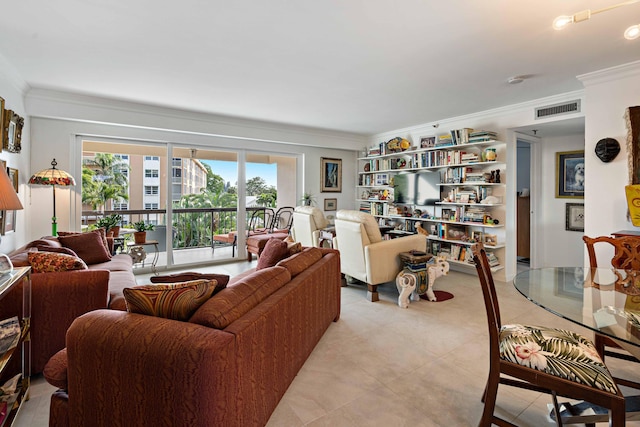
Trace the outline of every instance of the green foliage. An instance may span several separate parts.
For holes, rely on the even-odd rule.
[[[128,164],[122,161],[117,157],[112,154],[104,153],[97,153],[94,159],[85,159],[83,163],[82,182],[82,203],[91,205],[94,210],[100,207],[106,209],[109,202],[120,200],[128,200],[128,175],[122,171],[129,169]]]
[[[119,225],[122,220],[122,216],[117,214],[111,214],[98,219],[95,224],[100,228],[105,228],[107,233],[111,228]]]
[[[154,230],[154,226],[155,225],[146,223],[143,219],[132,224],[134,228],[137,232],[150,231]]]

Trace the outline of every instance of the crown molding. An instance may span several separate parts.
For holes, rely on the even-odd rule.
[[[583,74],[577,76],[577,79],[581,81],[585,87],[588,86],[605,83],[617,80],[640,75],[640,60],[612,67],[605,69]]]

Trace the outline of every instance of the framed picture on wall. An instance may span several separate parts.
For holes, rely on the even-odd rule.
[[[7,167],[7,173],[13,185],[16,192],[17,194],[19,186],[18,173],[18,169]]]
[[[578,203],[566,203],[566,225],[565,229],[568,231],[575,231],[584,232],[584,204]]]
[[[341,192],[342,188],[342,159],[325,158],[321,158],[321,192]]]
[[[324,199],[324,210],[327,211],[336,211],[337,209],[337,198],[327,198],[329,199]]]
[[[579,151],[559,152],[556,153],[556,198],[584,198],[585,171],[584,164],[584,150]]]

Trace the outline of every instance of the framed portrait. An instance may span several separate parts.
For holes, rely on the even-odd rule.
[[[16,215],[18,211],[12,210],[14,211],[3,211],[1,229],[2,227],[2,235],[4,235],[15,231]]]
[[[584,180],[585,176],[584,163],[584,150],[579,151],[559,152],[556,153],[556,198],[584,198]]]
[[[13,185],[16,192],[17,194],[19,186],[18,174],[18,170],[13,168],[7,167],[7,173]]]
[[[21,149],[21,135],[24,124],[24,118],[23,118],[16,114],[11,110],[5,110],[3,121],[4,125],[3,134],[3,149],[9,152],[16,153],[20,153]]]
[[[321,158],[321,192],[342,192],[342,159],[324,158]]]
[[[436,137],[434,136],[424,136],[426,137],[421,137],[420,142],[420,148],[430,148],[435,146]]]
[[[472,241],[478,242],[480,243],[484,241],[484,233],[480,231],[472,231],[471,238]]]
[[[497,235],[491,234],[485,234],[484,237],[484,244],[487,246],[497,246],[498,244],[498,240]]]
[[[324,199],[324,210],[327,211],[336,211],[337,209],[337,199],[335,198],[327,198],[329,199]]]
[[[566,203],[566,225],[565,229],[568,231],[575,231],[584,232],[584,204],[576,203]]]

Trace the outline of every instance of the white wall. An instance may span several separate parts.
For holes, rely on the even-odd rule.
[[[624,116],[626,108],[640,105],[640,61],[630,64],[584,75],[579,77],[585,86],[585,95],[588,102],[585,131],[585,167],[586,173],[585,208],[587,213],[585,223],[585,234],[589,236],[607,235],[618,230],[638,230],[627,218],[627,209],[624,188],[629,182],[628,176],[626,139],[627,133]],[[611,163],[602,163],[594,153],[596,142],[605,137],[615,138],[621,144],[621,151]]]
[[[31,170],[29,165],[30,151],[30,120],[26,113],[24,99],[24,93],[26,89],[26,84],[20,78],[13,68],[4,58],[0,55],[0,95],[5,101],[5,109],[12,110],[25,119],[25,123],[22,133],[22,149],[20,153],[10,153],[4,150],[0,154],[0,159],[6,161],[8,167],[18,169],[19,183],[18,195],[25,209],[17,212],[16,225],[16,231],[3,235],[0,245],[0,253],[6,253],[26,243],[29,232],[29,225],[26,219],[26,212],[28,211],[27,182],[31,175]]]
[[[538,264],[543,267],[562,266],[578,266],[583,264],[583,256],[584,244],[582,240],[583,233],[574,231],[566,231],[565,216],[566,203],[583,203],[583,199],[555,198],[556,188],[556,152],[584,150],[584,134],[542,139],[540,143],[542,148],[541,157],[542,171],[531,171],[541,174],[542,191],[541,209],[543,220],[539,232],[543,233],[540,240],[542,247],[540,253],[542,258]],[[591,179],[586,184],[587,189],[591,184]]]

